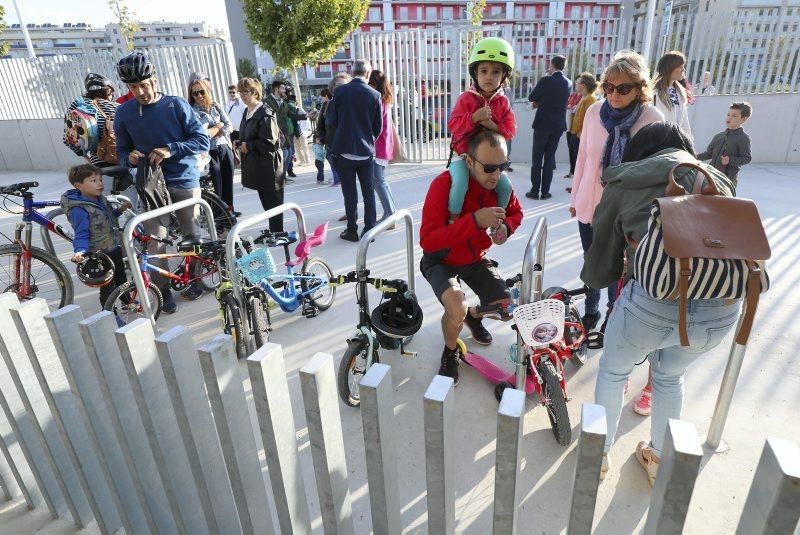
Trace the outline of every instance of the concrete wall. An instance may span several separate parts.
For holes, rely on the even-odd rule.
[[[730,103],[739,100],[748,100],[753,106],[753,115],[744,127],[751,137],[753,162],[758,163],[793,163],[800,164],[800,94],[775,94],[771,95],[752,95],[748,97],[734,96],[714,96],[698,98],[694,105],[690,107],[690,122],[697,151],[705,150],[713,135],[725,129],[724,121]],[[518,125],[517,135],[512,144],[511,161],[529,163],[531,159],[532,137],[532,124],[535,112],[528,109],[526,104],[518,103],[514,107]],[[557,154],[557,162],[568,162],[566,139],[562,138]],[[556,173],[561,173],[562,169],[560,166]]]
[[[63,127],[63,119],[0,121],[0,170],[30,171],[43,170],[62,170],[83,161],[71,153],[61,142]],[[748,97],[754,109],[753,115],[745,127],[752,140],[753,161],[757,163],[791,163],[800,164],[800,94],[777,94],[773,95],[752,95]],[[700,97],[690,109],[690,121],[697,150],[704,150],[714,134],[724,129],[724,120],[730,102],[744,98],[729,96]],[[517,117],[518,131],[512,145],[512,162],[529,163],[531,156],[533,111],[526,109],[527,105],[520,103],[513,107]],[[557,162],[568,162],[565,138],[561,140],[557,154]]]

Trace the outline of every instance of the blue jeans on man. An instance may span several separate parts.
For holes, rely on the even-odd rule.
[[[551,131],[553,130],[534,129],[532,156],[531,179],[532,188],[529,193],[538,196],[540,193],[543,198],[550,198],[550,191],[555,165],[555,156],[559,141],[564,132],[561,130]]]
[[[352,160],[336,154],[333,158],[333,163],[338,173],[344,199],[347,222],[346,234],[357,234],[358,229],[357,220],[358,190],[356,186],[356,176],[360,186],[364,204],[364,232],[369,230],[376,224],[376,216],[375,195],[373,185],[373,171],[374,157],[361,160]]]

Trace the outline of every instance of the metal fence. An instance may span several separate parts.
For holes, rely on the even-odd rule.
[[[28,58],[0,58],[0,120],[37,119],[57,118],[62,116],[70,103],[85,92],[83,81],[87,72],[97,72],[117,82],[117,91],[127,92],[125,85],[118,80],[115,67],[120,58],[107,50],[82,54]],[[223,102],[226,97],[227,86],[237,80],[233,51],[230,42],[211,45],[197,45],[155,48],[146,51],[156,68],[160,90],[166,94],[186,97],[189,78],[193,72],[202,72],[209,75],[216,99]]]
[[[516,68],[511,78],[508,94],[517,107],[523,106],[536,81],[545,74],[549,60],[555,53],[567,56],[566,75],[573,78],[585,70],[599,76],[619,49],[643,50],[645,19],[606,19],[541,19],[512,24],[358,33],[353,36],[355,56],[369,59],[374,67],[385,71],[397,90],[393,115],[407,155],[413,161],[448,158],[449,152],[448,115],[458,97],[470,84],[466,63],[471,46],[483,36],[500,36],[511,42],[516,54]],[[648,60],[653,69],[663,51],[677,49],[687,54],[687,78],[698,90],[704,73],[708,71],[717,94],[783,93],[800,91],[800,6],[700,13],[679,13],[670,17],[667,36],[659,34],[653,41]],[[654,20],[654,33],[663,27],[663,13]]]
[[[299,371],[303,408],[291,404],[282,347],[268,343],[246,359],[258,426],[254,425],[230,336],[220,335],[194,349],[190,330],[179,326],[157,335],[146,318],[117,329],[113,314],[106,311],[84,319],[80,308],[72,304],[50,314],[43,299],[19,303],[14,293],[0,294],[0,501],[21,497],[30,508],[45,508],[52,517],[70,519],[80,530],[94,519],[101,533],[278,533],[310,533],[320,519],[324,533],[350,534],[371,531],[354,517],[332,355],[319,352]],[[375,363],[361,381],[362,420],[372,532],[398,535],[403,531],[399,480],[405,477],[397,465],[394,393],[390,366]],[[452,379],[436,376],[420,402],[424,418],[427,518],[429,533],[453,534],[456,528],[456,469],[469,469],[471,459],[459,459],[453,446],[457,415]],[[792,442],[769,438],[765,444],[736,533],[791,533],[800,518],[800,448]],[[696,429],[691,423],[670,420],[644,533],[682,533],[703,455]],[[531,531],[518,522],[521,462],[524,456],[522,424],[525,413],[525,392],[509,388],[505,391],[497,413],[495,477],[492,519],[494,533],[509,534]],[[583,405],[573,476],[568,534],[591,533],[606,431],[605,411],[599,406]],[[293,410],[304,410],[318,499],[310,501],[301,468]],[[269,476],[261,471],[260,449],[264,449]],[[319,504],[319,518],[308,504]]]

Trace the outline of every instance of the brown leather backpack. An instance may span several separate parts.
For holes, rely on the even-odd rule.
[[[97,100],[93,100],[95,107],[105,120],[103,132],[98,141],[97,147],[95,151],[96,156],[101,160],[112,165],[117,165],[119,161],[116,151],[116,138],[113,126],[113,120],[104,112]]]

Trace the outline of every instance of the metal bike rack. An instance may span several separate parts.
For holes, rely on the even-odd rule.
[[[366,263],[367,251],[372,240],[376,238],[379,234],[386,232],[390,226],[394,225],[402,220],[405,224],[408,277],[407,283],[410,290],[415,293],[415,278],[413,228],[413,219],[409,211],[405,209],[400,209],[379,223],[367,232],[360,240],[358,246],[356,265],[356,271],[359,272],[366,269]],[[369,310],[368,295],[364,295],[365,307]]]
[[[151,324],[155,327],[155,319],[152,312],[141,272],[138,268],[138,263],[135,249],[133,243],[133,231],[139,224],[182,209],[200,205],[203,209],[207,222],[211,240],[217,241],[217,234],[212,211],[208,203],[200,197],[185,200],[139,214],[128,221],[123,231],[123,246],[134,282],[138,291],[145,316],[150,320]]]
[[[47,227],[43,225],[40,225],[40,236],[45,250],[54,256],[57,256],[50,235],[51,233]],[[63,208],[56,208],[44,214],[46,218],[52,221],[56,217],[63,215]],[[119,200],[131,202],[128,197],[121,195],[108,196],[113,197]]]
[[[536,222],[526,247],[522,265],[522,278],[520,291],[519,304],[526,304],[541,300],[545,260],[545,254],[548,228],[546,217],[539,217]],[[525,346],[521,336],[517,333],[516,389],[524,391],[526,378],[526,363]]]
[[[270,218],[291,210],[294,212],[297,220],[299,239],[300,242],[306,238],[306,231],[304,215],[300,207],[295,203],[285,203],[270,209],[261,214],[241,219],[231,228],[227,235],[225,248],[226,264],[229,272],[229,276],[233,289],[234,297],[241,311],[244,309],[244,299],[241,287],[241,283],[239,271],[234,268],[236,259],[236,244],[239,240],[240,234],[245,230],[267,221]]]

